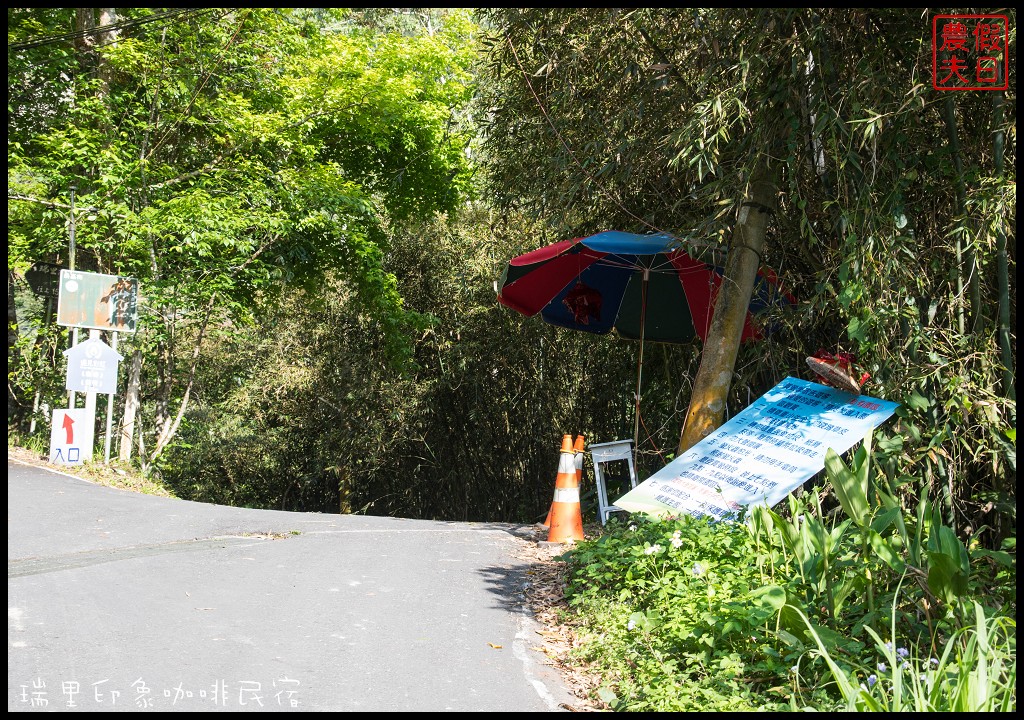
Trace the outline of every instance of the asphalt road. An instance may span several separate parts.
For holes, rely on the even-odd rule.
[[[99,486],[68,475],[9,460],[8,469],[8,711],[388,711],[393,712],[560,711],[575,700],[557,672],[542,662],[536,625],[520,597],[528,564],[514,555],[521,526],[248,510],[154,497]]]

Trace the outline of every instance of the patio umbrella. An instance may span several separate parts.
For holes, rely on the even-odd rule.
[[[682,248],[679,240],[667,234],[641,235],[618,231],[604,231],[591,236],[557,242],[510,259],[497,286],[498,302],[529,317],[538,315],[550,324],[598,334],[614,333],[623,338],[639,340],[634,445],[638,442],[640,397],[644,342],[686,343],[697,337],[706,340],[718,288],[722,282],[723,268],[691,258]],[[774,273],[764,268],[758,274],[741,340],[760,339],[762,331],[753,320],[756,313],[770,306],[794,302],[793,298],[782,290]]]

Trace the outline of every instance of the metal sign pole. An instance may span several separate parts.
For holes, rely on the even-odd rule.
[[[108,398],[106,419],[105,444],[105,456],[104,463],[109,465],[111,444],[112,419],[114,403],[114,393],[109,393]],[[115,330],[112,334],[112,342],[111,347],[116,353],[118,342],[118,334]]]
[[[96,414],[96,410],[97,392],[89,390],[85,392],[85,404],[86,416],[91,432],[94,433]],[[89,334],[90,340],[99,339],[100,334],[99,330],[90,329]],[[91,446],[88,451],[90,459],[92,454]]]
[[[75,270],[75,228],[74,199],[76,186],[72,184],[70,188],[70,199],[69,232],[70,239],[69,248],[69,270]],[[72,328],[71,339],[71,348],[78,344],[78,327]],[[75,393],[70,391],[69,396],[68,409],[75,409]]]
[[[640,328],[638,361],[637,380],[635,399],[634,438],[633,439],[633,452],[637,462],[639,462],[639,428],[640,424],[642,376],[646,318],[647,293],[649,278],[649,268],[644,268],[641,289],[641,305]]]

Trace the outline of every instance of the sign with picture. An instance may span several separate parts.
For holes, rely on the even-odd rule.
[[[58,301],[57,324],[63,326],[122,332],[135,332],[137,322],[138,280],[134,278],[70,270],[61,270]]]

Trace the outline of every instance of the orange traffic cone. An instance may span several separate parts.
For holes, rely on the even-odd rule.
[[[580,501],[580,494],[571,436],[564,435],[553,501],[551,508],[548,542],[564,542],[584,539]]]
[[[577,481],[577,487],[582,487],[583,461],[583,456],[585,445],[585,440],[583,435],[579,435],[576,439],[573,445],[574,463]],[[550,529],[553,504],[550,508],[545,519],[541,526],[544,529]],[[565,440],[571,436],[565,435],[563,438],[563,451],[564,453]]]
[[[574,453],[574,462],[577,479],[577,486],[582,487],[583,464],[585,448],[585,439],[583,435],[579,435],[576,439],[573,447]]]
[[[551,524],[551,519],[553,508],[553,502],[552,502],[545,519],[541,526],[544,529],[549,529]],[[563,435],[561,452],[566,452],[566,443],[571,441],[571,435],[567,434]]]

